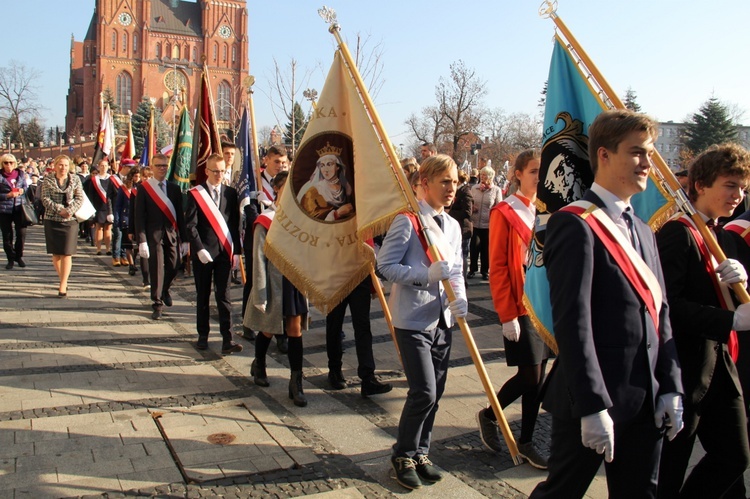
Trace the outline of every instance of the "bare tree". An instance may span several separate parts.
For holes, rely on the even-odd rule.
[[[450,78],[441,78],[436,88],[436,97],[439,109],[445,120],[445,134],[452,143],[451,154],[455,154],[461,138],[471,133],[477,132],[481,125],[484,108],[482,106],[482,99],[487,93],[485,82],[480,80],[473,69],[467,68],[463,60],[450,64]]]
[[[354,57],[355,63],[370,96],[375,101],[385,82],[383,78],[383,44],[382,39],[377,42],[373,42],[370,34],[362,35],[359,31],[356,35],[356,43],[354,49]]]
[[[307,86],[313,73],[313,69],[307,69],[301,70],[297,61],[293,58],[290,59],[289,66],[282,68],[274,57],[274,70],[273,74],[269,79],[269,86],[268,93],[264,92],[271,101],[275,120],[280,127],[288,121],[292,119],[295,103],[299,103],[302,98],[300,94]],[[292,155],[296,152],[297,145],[294,140],[296,130],[293,129],[291,134],[292,138]],[[279,115],[283,113],[283,120]]]
[[[419,116],[413,113],[409,116],[405,122],[410,128],[413,133],[416,137],[419,143],[425,143],[430,142],[436,144],[441,143],[441,137],[444,131],[444,116],[438,107],[434,106],[428,106],[424,108]]]
[[[257,137],[259,142],[258,146],[268,146],[270,143],[270,139],[271,135],[272,127],[266,125],[259,128],[257,133]]]
[[[41,77],[41,73],[34,69],[26,66],[20,62],[11,59],[8,67],[0,67],[0,117],[19,124],[19,138],[25,153],[25,138],[22,123],[38,116],[41,108],[37,101],[37,82]]]

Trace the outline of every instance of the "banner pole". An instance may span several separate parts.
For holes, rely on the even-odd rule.
[[[329,31],[334,36],[367,111],[384,148],[393,165],[400,165],[400,161],[393,146],[385,132],[380,119],[348,49],[340,34],[340,27],[335,19],[335,13],[330,9],[324,7],[317,12],[330,24]],[[454,318],[459,326],[478,374],[497,419],[498,425],[502,433],[514,464],[519,464],[523,462],[519,455],[516,442],[497,398],[496,394],[465,318],[461,317]],[[433,262],[443,259],[432,240],[423,220],[418,204],[404,173],[401,168],[394,168],[395,172],[405,194],[410,208],[417,216],[423,233],[428,244],[428,251]],[[445,279],[442,283],[450,302],[456,300],[456,295],[449,281]]]

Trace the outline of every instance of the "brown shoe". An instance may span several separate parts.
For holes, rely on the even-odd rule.
[[[117,258],[113,258],[112,263],[113,266],[115,267],[119,267],[121,264],[119,259]]]
[[[120,265],[123,266],[128,266],[130,265],[127,259],[127,258],[122,257],[121,259],[120,257]]]

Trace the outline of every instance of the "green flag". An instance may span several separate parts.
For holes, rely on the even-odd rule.
[[[179,186],[183,193],[187,192],[191,187],[189,178],[191,166],[192,148],[192,134],[187,106],[184,106],[180,113],[180,117],[175,140],[175,144],[170,161],[169,172],[167,177],[168,181],[174,182]]]

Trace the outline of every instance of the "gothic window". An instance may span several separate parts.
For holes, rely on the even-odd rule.
[[[128,110],[132,110],[132,77],[126,72],[124,71],[117,75],[116,84],[116,90],[115,101],[120,113],[127,113]]]
[[[236,46],[233,46],[232,49],[232,63],[235,63],[236,61],[237,50]]]
[[[162,49],[161,43],[157,43],[156,45],[155,52],[156,58],[161,58],[161,47]]]
[[[128,44],[128,35],[127,33],[123,33],[122,38],[122,50],[123,52],[127,52]]]
[[[227,62],[227,56],[228,48],[226,44],[223,45],[222,58],[222,62],[225,63]]]
[[[167,43],[165,47],[165,57],[169,58],[172,54],[171,53],[171,44],[169,43]]]
[[[112,51],[116,53],[117,47],[117,35],[116,31],[114,31],[112,32],[111,41],[111,45]]]
[[[194,46],[192,50],[192,61],[195,62],[196,62],[197,58],[197,47]]]
[[[213,45],[213,62],[217,62],[218,52],[218,45],[219,44],[215,43]]]
[[[229,84],[225,79],[218,85],[217,99],[217,103],[216,107],[218,120],[223,121],[229,121],[231,116],[230,114],[231,100],[231,88]]]
[[[138,50],[138,35],[134,33],[133,36],[133,54],[136,55]]]
[[[180,55],[181,50],[179,45],[176,44],[173,48],[172,51],[172,59],[178,60],[181,58]]]
[[[87,46],[85,48],[85,62],[89,62],[90,58],[90,48],[91,47]]]

